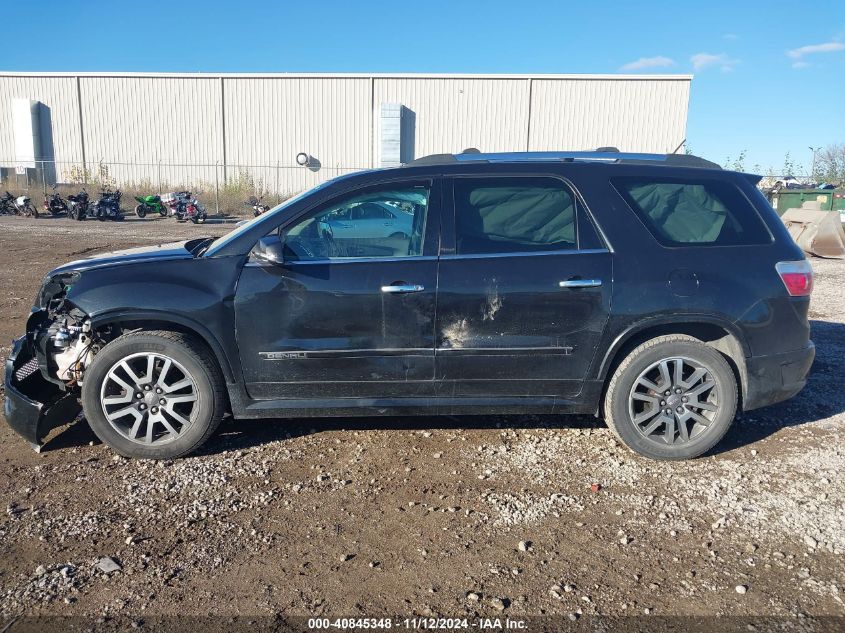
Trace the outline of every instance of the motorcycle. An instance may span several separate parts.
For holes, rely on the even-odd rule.
[[[87,211],[89,204],[89,197],[87,191],[83,188],[77,195],[68,195],[68,217],[75,220],[80,221],[85,219],[87,215]]]
[[[13,215],[17,213],[17,210],[14,204],[15,197],[7,191],[5,195],[0,198],[0,214],[5,215]]]
[[[188,201],[191,199],[192,195],[190,191],[179,191],[162,195],[162,201],[168,210],[171,217],[175,217],[179,220],[181,220]]]
[[[56,190],[55,184],[53,187],[53,193],[49,195],[45,194],[43,206],[45,210],[55,216],[68,212],[68,206],[66,202]]]
[[[168,215],[168,211],[160,195],[150,195],[146,196],[134,196],[134,199],[140,203],[135,208],[136,215],[140,218],[144,218],[147,213],[158,213],[161,217],[165,217]]]
[[[123,213],[120,207],[120,200],[122,193],[118,190],[114,192],[107,190],[103,190],[100,194],[100,198],[91,205],[91,214],[100,221],[111,220],[119,221],[123,219]]]
[[[26,196],[20,196],[16,197],[6,190],[6,197],[4,201],[8,210],[9,208],[12,213],[29,217],[38,217],[38,210],[31,202],[30,198]]]
[[[253,196],[246,201],[242,204],[252,207],[253,211],[253,215],[256,217],[266,212],[270,209],[270,205],[262,204],[263,195],[260,199]]]
[[[207,218],[207,213],[206,209],[193,195],[190,191],[181,191],[170,194],[167,194],[163,199],[170,210],[170,214],[180,221],[189,220],[195,224],[204,222]]]
[[[202,223],[207,219],[207,213],[205,208],[196,198],[192,198],[185,203],[183,212],[180,220],[189,220],[195,224]]]

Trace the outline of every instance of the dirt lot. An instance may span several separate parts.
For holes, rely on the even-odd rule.
[[[200,455],[173,462],[127,461],[97,442],[84,422],[55,433],[44,453],[36,454],[4,424],[0,426],[0,501],[7,512],[0,519],[0,615],[24,614],[76,614],[126,623],[170,614],[407,616],[534,615],[775,615],[787,618],[845,614],[845,383],[840,370],[845,347],[845,262],[813,260],[818,280],[811,313],[818,354],[808,388],[792,401],[742,416],[714,455],[687,463],[659,463],[639,458],[617,443],[602,423],[589,418],[455,418],[227,423]],[[10,339],[23,333],[25,317],[43,275],[57,264],[103,250],[226,231],[229,225],[178,225],[172,220],[127,221],[121,224],[0,218],[0,355],[5,357]],[[108,574],[95,566],[102,557],[111,557],[121,568]]]

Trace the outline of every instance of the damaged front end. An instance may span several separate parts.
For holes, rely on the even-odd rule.
[[[68,299],[68,293],[80,274],[73,272],[48,276],[41,289],[32,313],[27,322],[27,334],[13,343],[12,351],[6,361],[5,387],[6,395],[4,414],[8,424],[37,450],[41,447],[43,439],[51,429],[73,421],[81,410],[79,399],[84,370],[101,345],[93,336],[87,315],[73,305]]]

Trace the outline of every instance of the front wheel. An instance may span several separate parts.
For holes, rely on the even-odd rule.
[[[662,460],[677,460],[694,458],[708,451],[720,441],[732,424],[737,408],[737,381],[731,368],[721,353],[695,338],[684,335],[666,335],[650,340],[633,349],[617,368],[608,386],[604,406],[606,424],[626,446],[647,457]]]
[[[28,214],[35,218],[39,218],[39,213],[38,209],[35,205],[29,204],[28,206],[29,212]]]
[[[219,425],[226,407],[223,377],[212,354],[199,340],[184,334],[166,331],[141,331],[123,335],[106,345],[95,357],[86,373],[82,391],[83,410],[94,433],[117,452],[128,457],[163,459],[176,458],[195,451],[212,435]]]
[[[143,219],[146,215],[146,210],[144,206],[140,204],[136,206],[135,210],[136,214],[138,217]]]

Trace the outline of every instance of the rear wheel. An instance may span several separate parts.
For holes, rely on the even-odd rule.
[[[605,400],[605,419],[610,429],[631,449],[652,459],[671,460],[690,459],[706,452],[720,441],[732,424],[737,408],[737,384],[733,371],[721,353],[696,339],[685,335],[666,335],[651,340],[632,350],[615,371],[609,384]]]
[[[105,443],[121,454],[130,457],[162,459],[179,457],[194,451],[214,433],[225,411],[224,382],[215,360],[207,348],[194,338],[178,333],[163,331],[128,333],[112,341],[97,354],[86,372],[82,393],[83,409],[93,431]]]

